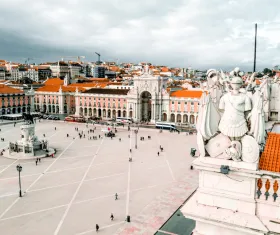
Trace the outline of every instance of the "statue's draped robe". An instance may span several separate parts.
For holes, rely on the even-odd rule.
[[[248,130],[247,123],[245,117],[245,111],[250,111],[251,109],[251,101],[249,97],[247,95],[240,93],[237,95],[232,95],[231,93],[227,93],[221,98],[219,107],[221,110],[225,110],[221,119],[219,126],[219,130],[225,135],[229,137],[241,137],[245,134],[246,134]]]
[[[204,139],[210,139],[218,130],[218,126],[220,118],[220,114],[218,110],[212,101],[210,95],[205,95],[207,94],[203,93],[200,103],[198,118],[197,125],[197,129]]]
[[[263,94],[258,90],[254,93],[253,98],[253,108],[251,112],[251,116],[250,119],[251,123],[251,127],[249,133],[251,135],[254,137],[258,144],[264,144],[265,142],[265,115],[263,107],[264,103],[264,101]]]

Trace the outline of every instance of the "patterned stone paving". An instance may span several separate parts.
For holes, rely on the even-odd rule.
[[[187,171],[184,177],[182,177],[179,181],[175,183],[170,187],[164,190],[161,195],[155,198],[142,212],[142,213],[134,218],[131,218],[131,223],[127,223],[117,231],[116,235],[151,235],[156,233],[160,228],[172,215],[192,194],[198,186],[198,171]]]
[[[20,233],[22,235],[69,235],[96,234],[95,227],[96,222],[100,225],[99,233],[103,235],[122,234],[154,234],[161,226],[195,189],[198,177],[196,172],[189,169],[193,159],[189,156],[190,148],[196,146],[196,136],[187,136],[183,133],[178,134],[165,131],[161,133],[157,130],[152,129],[140,128],[138,135],[138,148],[134,149],[135,141],[135,134],[122,127],[118,129],[117,138],[106,138],[95,140],[88,140],[88,129],[85,124],[77,124],[44,121],[36,124],[36,132],[39,138],[42,138],[44,133],[52,146],[57,149],[56,157],[43,159],[37,167],[34,160],[16,160],[0,157],[0,234],[13,235]],[[5,142],[0,142],[0,149],[7,146],[8,142],[20,138],[20,123],[15,126],[9,125],[1,126],[0,137],[5,138]],[[23,167],[22,174],[22,184],[23,198],[18,198],[18,174],[15,166],[20,163]],[[79,139],[74,126],[79,126],[79,130],[84,130],[85,138]],[[96,126],[97,128],[94,135],[103,135],[101,126]],[[126,223],[125,219],[127,215],[131,216],[132,223]],[[157,155],[160,145],[164,146],[164,151]],[[117,191],[120,200],[115,200],[114,196]],[[114,221],[109,220],[112,212],[115,217]],[[146,141],[140,141],[140,136],[144,136]],[[129,157],[133,158],[132,162],[127,161]],[[149,134],[151,140],[146,139]],[[71,135],[68,139],[65,134]],[[130,154],[129,148],[133,148]]]

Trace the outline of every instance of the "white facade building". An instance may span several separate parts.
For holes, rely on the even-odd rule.
[[[69,64],[69,68],[68,66],[69,70],[70,78],[74,78],[80,76],[82,67],[80,64],[76,63]]]
[[[68,64],[64,63],[66,62],[60,61],[59,62],[54,64],[50,65],[50,68],[52,72],[52,76],[55,77],[62,77],[69,73]]]

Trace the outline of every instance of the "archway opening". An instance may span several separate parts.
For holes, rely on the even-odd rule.
[[[148,91],[144,91],[141,95],[141,102],[140,100],[141,106],[141,120],[144,121],[149,121],[151,120],[152,110],[152,106],[151,101],[152,97],[150,93]]]
[[[167,121],[167,114],[165,113],[163,113],[162,119],[163,121]]]
[[[171,114],[170,119],[171,122],[175,122],[175,114]]]
[[[181,114],[177,114],[177,122],[180,123],[181,123]]]
[[[191,115],[190,118],[190,123],[193,124],[194,124],[195,120],[195,119],[194,115]]]
[[[121,110],[118,110],[118,117],[121,117]]]

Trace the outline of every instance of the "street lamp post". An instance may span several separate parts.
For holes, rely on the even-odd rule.
[[[17,165],[17,168],[16,166],[18,173],[19,171],[19,190],[20,188],[19,193],[19,197],[22,197],[21,187],[21,183],[20,172],[22,171],[22,167],[19,163],[19,165]]]
[[[136,136],[135,139],[135,149],[137,149],[137,138],[138,130],[134,130],[135,136]]]

